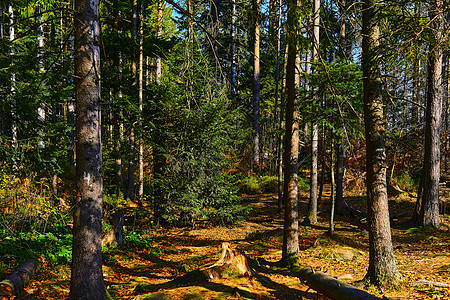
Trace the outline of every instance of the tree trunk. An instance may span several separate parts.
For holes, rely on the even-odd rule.
[[[3,18],[0,18],[0,39],[3,39],[4,35],[3,22]],[[3,16],[3,12],[1,6],[0,9],[0,15]]]
[[[118,132],[115,134],[119,134],[118,135],[115,140],[115,144],[116,160],[115,159],[116,167],[116,180],[117,194],[119,194],[121,189],[123,186],[122,160],[122,153],[121,146],[123,141],[124,135],[123,114],[122,108],[121,110],[120,108],[118,119]],[[119,95],[119,99],[123,98],[122,97],[122,93],[120,90]]]
[[[128,199],[133,200],[135,199],[135,188],[134,181],[135,175],[134,177],[135,169],[135,143],[136,145],[135,138],[135,131],[133,127],[133,125],[131,125],[129,139],[130,150],[129,154],[128,169],[128,178],[127,197]]]
[[[144,55],[143,57],[144,48],[144,0],[140,0],[140,22],[139,53],[139,91],[138,95],[139,101],[139,130],[140,128],[139,136],[138,169],[139,169],[138,186],[138,204],[141,208],[143,204],[144,190],[144,157],[143,132],[142,120],[143,116],[143,90],[144,61]]]
[[[285,123],[286,121],[284,162],[285,166],[284,187],[284,195],[285,207],[282,257],[282,261],[288,265],[297,261],[299,252],[298,235],[298,187],[297,183],[298,179],[298,147],[299,141],[298,104],[296,98],[295,75],[295,62],[297,54],[297,34],[295,26],[295,20],[297,5],[297,1],[289,0],[288,5],[287,26],[288,54],[286,76],[287,98]]]
[[[112,218],[112,227],[102,238],[102,246],[105,247],[116,247],[122,244],[123,244],[123,230],[125,219],[125,218],[124,214],[119,212],[112,215],[111,220]]]
[[[318,188],[318,124],[312,124],[311,135],[311,162],[310,197],[308,211],[308,218],[310,224],[315,224],[317,221],[317,210]]]
[[[422,181],[422,190],[421,197],[417,199],[421,202],[419,220],[418,225],[439,228],[440,223],[439,210],[439,191],[440,169],[440,137],[442,106],[442,97],[443,93],[442,84],[442,51],[439,44],[443,37],[443,21],[442,8],[439,0],[434,0],[429,9],[429,14],[431,21],[431,34],[433,41],[429,46],[427,88],[427,98],[426,115],[425,134],[424,159]]]
[[[310,197],[308,217],[311,224],[315,224],[317,221],[317,206],[318,174],[318,124],[312,124],[311,137],[311,176]],[[319,54],[320,18],[320,0],[314,0],[313,5],[313,29],[312,62],[318,62],[319,58]],[[315,98],[315,95],[312,96]]]
[[[277,37],[276,77],[275,95],[274,112],[274,129],[282,128],[283,104],[280,102],[279,127],[278,126],[278,103],[280,100],[279,85],[280,87],[280,66],[281,44],[281,37],[282,15],[282,9],[281,0],[279,2],[278,20]],[[281,212],[283,201],[283,168],[282,166],[283,162],[282,135],[276,135],[276,140],[275,144],[276,150],[276,159],[278,179],[278,208]]]
[[[75,27],[75,85],[76,113],[76,148],[77,154],[76,161],[76,174],[77,196],[74,212],[73,240],[70,299],[107,299],[102,270],[101,238],[102,228],[102,194],[103,190],[101,132],[101,104],[100,81],[100,48],[99,25],[99,0],[76,0],[75,5],[75,13],[74,17]]]
[[[157,32],[157,36],[158,38],[162,37],[163,29],[162,25],[163,9],[163,0],[158,0],[158,6],[157,11],[158,15],[157,24],[158,28]],[[156,58],[156,74],[155,79],[156,77],[156,83],[160,84],[159,83],[162,75],[162,63],[161,56],[158,54]]]
[[[323,272],[317,271],[310,267],[306,267],[301,269],[298,267],[296,267],[292,270],[295,276],[296,276],[308,286],[313,289],[322,294],[332,299],[341,300],[381,300],[381,298],[377,297],[366,292],[367,291],[360,290],[351,285],[344,282],[338,280]]]
[[[128,172],[128,181],[127,198],[131,200],[135,199],[134,173],[135,169],[135,149],[136,145],[134,123],[131,124],[129,139],[130,149],[129,155]],[[137,41],[138,19],[137,12],[137,0],[132,0],[132,20],[131,35],[134,43],[133,46],[133,50],[131,66],[132,80],[132,87],[137,88],[137,69],[136,64],[137,57],[136,52],[135,45]]]
[[[44,48],[44,35],[43,28],[42,15],[39,15],[37,19],[38,26],[37,29],[37,46],[38,48],[37,55],[39,67],[39,71],[42,75],[44,72],[44,64],[43,60]],[[46,116],[44,108],[44,103],[40,103],[37,109],[39,136],[38,145],[40,149],[45,149],[45,143],[43,139],[44,137],[44,132],[43,128]]]
[[[343,194],[344,169],[344,157],[345,153],[344,144],[342,140],[342,138],[340,138],[340,140],[337,145],[336,166],[336,210],[337,214],[343,214],[345,206]]]
[[[231,95],[234,99],[237,93],[236,82],[236,0],[232,0],[232,7],[231,28],[231,81],[230,85]]]
[[[331,204],[330,225],[329,232],[330,230],[330,235],[331,237],[334,233],[334,218],[336,199],[336,188],[335,173],[334,162],[335,158],[334,145],[334,141],[332,141],[331,146],[332,144],[331,155],[330,169],[331,181],[331,195],[330,200]]]
[[[325,132],[325,126],[323,123],[322,130],[322,151],[321,170],[321,179],[319,189],[319,193],[317,203],[318,203],[322,200],[322,196],[324,187],[325,180],[326,164],[326,151]]]
[[[67,154],[69,161],[74,168],[75,166],[75,119],[74,121],[75,115],[75,107],[73,99],[66,101],[67,112],[66,119],[67,125],[68,125],[70,129],[68,135],[68,139],[69,141],[67,147]]]
[[[211,39],[211,57],[214,68],[214,73],[217,79],[219,75],[219,69],[218,50],[218,46],[219,44],[217,39],[218,39],[219,26],[218,17],[219,13],[218,6],[218,0],[210,0],[210,9],[211,25],[210,29]]]
[[[17,126],[16,117],[17,119],[16,110],[16,96],[15,98],[16,90],[16,76],[14,62],[15,53],[14,46],[15,34],[14,13],[12,3],[10,3],[9,8],[10,25],[9,30],[9,39],[11,43],[10,55],[11,57],[11,66],[12,66],[11,70],[10,79],[11,81],[10,86],[10,90],[12,98],[11,111],[12,120],[11,127],[12,139],[12,143],[13,153],[16,154],[18,146],[17,133]],[[13,168],[16,169],[17,167],[17,161],[14,154],[13,163]]]
[[[259,168],[260,162],[260,98],[260,35],[261,13],[261,0],[253,0],[254,22],[255,27],[254,54],[254,63],[253,86],[253,162],[255,168]]]
[[[158,104],[156,108],[155,128],[156,126],[155,135],[155,146],[153,148],[153,168],[154,174],[153,192],[154,204],[153,202],[154,217],[157,221],[158,226],[163,221],[164,207],[164,197],[165,197],[162,184],[163,184],[164,172],[166,163],[164,154],[165,143],[165,139],[159,114],[160,105]],[[158,37],[161,37],[163,32],[162,22],[163,14],[163,0],[159,0],[158,5]],[[155,79],[157,84],[160,84],[162,73],[162,61],[160,56],[157,56],[156,65],[156,70]],[[191,39],[191,21],[189,18],[189,34],[188,38]],[[188,9],[191,14],[192,10],[190,2],[188,2]]]
[[[364,107],[366,143],[366,173],[369,239],[369,267],[366,277],[371,282],[378,285],[391,284],[396,284],[401,278],[396,265],[392,246],[387,195],[385,142],[385,120],[382,95],[380,60],[378,52],[380,33],[378,25],[377,8],[374,0],[364,0],[363,5],[363,39],[362,48]]]
[[[340,215],[344,213],[344,209],[345,205],[343,195],[344,166],[344,157],[345,153],[344,142],[344,137],[340,136],[338,139],[336,150],[336,188],[335,207],[336,213]],[[341,20],[339,37],[340,43],[340,58],[342,62],[346,62],[350,59],[350,55],[348,51],[346,37],[346,19],[347,12],[346,5],[346,0],[339,0]]]
[[[122,151],[121,147],[124,139],[123,108],[120,107],[117,119],[118,123],[118,132],[116,131],[115,145],[116,159],[115,161],[116,165],[116,177],[117,195],[119,195],[120,191],[123,186],[122,160]],[[122,52],[120,48],[119,50],[117,60],[117,64],[120,83],[123,79],[123,67]],[[119,98],[119,102],[122,103],[123,96],[122,91],[122,87],[119,86],[118,96]],[[118,35],[121,36],[122,32],[118,25],[117,30]],[[121,13],[119,12],[118,16],[121,17]]]

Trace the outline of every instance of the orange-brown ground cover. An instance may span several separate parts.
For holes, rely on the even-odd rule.
[[[263,273],[264,279],[231,278],[221,279],[205,284],[174,287],[164,284],[187,272],[212,263],[219,258],[221,243],[225,241],[231,242],[232,246],[244,251],[250,258],[261,258],[274,262],[281,258],[282,235],[282,214],[278,212],[275,195],[266,195],[244,196],[245,201],[244,205],[251,205],[253,210],[247,221],[228,227],[183,228],[147,230],[137,237],[142,243],[129,244],[117,249],[109,249],[105,251],[104,262],[105,283],[111,296],[116,299],[301,299],[327,299],[300,282],[297,278],[279,274],[275,271],[267,271]],[[335,234],[332,238],[327,234],[329,219],[326,209],[329,205],[328,195],[321,203],[320,208],[325,211],[319,215],[319,223],[313,226],[300,228],[300,257],[302,265],[312,267],[351,283],[355,283],[372,293],[392,299],[450,299],[450,289],[431,286],[411,286],[411,283],[422,279],[450,284],[450,222],[448,214],[440,231],[426,231],[418,229],[409,229],[405,223],[409,217],[415,202],[404,194],[390,199],[393,241],[398,268],[403,276],[404,284],[395,288],[379,289],[375,287],[358,284],[364,277],[368,262],[368,236],[364,223],[337,217]],[[44,264],[28,288],[28,298],[39,299],[63,299],[68,297],[70,272],[69,265],[49,265]],[[356,207],[364,208],[364,197],[352,197],[347,199],[348,203]],[[307,198],[302,196],[300,210],[306,212]],[[147,286],[146,292],[138,292],[135,288],[142,283]]]

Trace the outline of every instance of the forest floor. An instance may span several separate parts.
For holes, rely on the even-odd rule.
[[[328,299],[303,284],[296,278],[269,271],[263,274],[266,280],[243,278],[228,278],[202,284],[169,287],[166,283],[185,273],[215,262],[219,259],[222,242],[230,242],[232,247],[242,250],[250,258],[263,258],[268,261],[277,262],[281,257],[283,219],[277,208],[276,195],[268,194],[254,195],[244,195],[244,205],[250,205],[253,209],[247,220],[235,225],[226,227],[207,227],[198,225],[193,228],[158,229],[148,230],[143,228],[134,236],[133,243],[126,244],[121,247],[104,251],[104,273],[107,290],[114,299],[298,299]],[[299,228],[301,266],[310,266],[347,282],[356,284],[373,294],[390,299],[450,299],[450,288],[410,284],[419,280],[427,280],[450,284],[450,215],[445,215],[440,231],[428,231],[406,225],[414,207],[414,200],[404,194],[390,198],[393,243],[396,261],[404,282],[400,287],[383,289],[357,283],[364,278],[368,264],[368,236],[364,222],[337,217],[335,233],[331,238],[327,233],[329,226],[328,198],[326,194],[319,207],[325,211],[319,215],[319,224]],[[28,288],[27,299],[64,299],[68,297],[70,272],[70,264],[44,264]],[[365,210],[365,197],[348,197],[346,203]],[[300,212],[306,212],[307,199],[305,194],[301,199]],[[147,292],[138,292],[135,288],[141,284],[147,285]]]

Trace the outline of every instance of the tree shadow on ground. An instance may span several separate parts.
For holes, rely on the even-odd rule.
[[[119,262],[113,259],[109,260],[104,260],[103,263],[105,266],[109,267],[116,273],[122,274],[126,274],[131,276],[136,277],[144,276],[150,278],[169,278],[169,276],[159,276],[153,275],[159,273],[158,269],[170,269],[175,270],[176,266],[174,262],[164,260],[154,255],[149,254],[145,253],[137,253],[138,256],[142,258],[151,263],[150,265],[136,265],[133,267],[128,267],[124,266]]]
[[[199,282],[188,285],[189,286],[200,286],[215,292],[228,294],[231,296],[236,296],[240,298],[253,299],[274,299],[272,298],[287,300],[302,299],[302,297],[313,298],[318,294],[290,288],[285,285],[277,283],[264,275],[256,274],[254,277],[247,280],[256,280],[265,287],[271,290],[270,293],[273,297],[266,297],[263,295],[253,293],[241,288],[222,284],[215,282]],[[142,284],[137,286],[135,290],[136,294],[159,292],[178,288],[183,286],[177,284],[176,279],[160,284]]]

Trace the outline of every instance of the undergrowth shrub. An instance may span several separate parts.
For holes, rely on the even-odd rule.
[[[399,188],[405,191],[410,192],[416,192],[418,187],[417,188],[417,183],[410,175],[406,173],[402,173],[402,174],[395,176],[394,179],[398,185]]]
[[[298,177],[298,186],[299,192],[305,192],[309,191],[310,187],[309,182],[306,178],[302,177]]]
[[[245,178],[239,181],[239,191],[244,194],[254,195],[259,193],[260,191],[261,193],[261,187],[258,178],[254,176],[250,176],[252,177]]]
[[[278,191],[278,177],[274,176],[262,176],[260,179],[260,185],[261,191],[265,192],[266,193],[277,193]]]
[[[148,123],[156,124],[152,130],[153,146],[163,157],[164,165],[151,180],[156,191],[152,201],[157,210],[157,218],[161,223],[187,225],[194,224],[200,221],[206,223],[230,223],[246,215],[247,208],[240,206],[240,199],[234,176],[227,174],[236,159],[237,142],[242,140],[242,131],[238,125],[244,119],[241,110],[234,109],[226,86],[219,84],[210,66],[210,59],[198,51],[197,45],[181,44],[174,48],[173,56],[168,57],[168,67],[174,73],[167,73],[160,85],[154,86],[152,91],[159,100],[151,105],[156,108],[148,112]]]
[[[19,232],[15,235],[12,235],[4,230],[0,231],[0,251],[3,255],[3,258],[7,257],[21,263],[29,257],[37,257],[45,258],[46,261],[54,263],[67,263],[71,261],[72,249],[72,236],[65,227],[62,229],[52,228],[52,232],[47,232],[44,234],[39,234],[35,232]],[[14,244],[14,248],[10,246]]]

